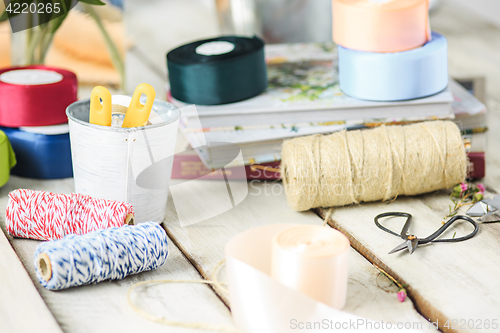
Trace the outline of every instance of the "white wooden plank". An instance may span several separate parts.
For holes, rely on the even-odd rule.
[[[12,332],[25,333],[38,332],[57,333],[62,331],[52,314],[49,310],[39,294],[6,237],[3,231],[0,230],[0,332]]]
[[[95,333],[124,332],[186,332],[184,328],[169,327],[147,320],[132,310],[127,301],[127,292],[134,283],[141,281],[170,279],[179,280],[198,280],[202,278],[199,274],[171,241],[168,260],[163,266],[155,270],[131,276],[119,281],[108,281],[95,285],[77,287],[55,292],[46,290],[37,282],[33,260],[34,251],[39,241],[14,238],[11,243],[38,290],[64,331],[68,333],[91,332]],[[191,322],[202,322],[226,326],[232,326],[232,320],[229,310],[208,285],[176,284],[150,285],[136,289],[135,303],[142,309],[156,316],[162,316],[169,320]],[[18,297],[21,303],[5,301],[2,294],[0,301],[0,308],[5,307],[7,311],[0,311],[0,326],[11,318],[26,318],[27,311],[13,311],[8,308],[17,304],[28,307],[30,303],[42,302],[32,283],[11,249],[11,258],[24,272],[25,278],[39,299]],[[72,180],[40,181],[29,187],[63,193],[72,192]],[[4,216],[8,191],[28,185],[30,181],[22,178],[12,177],[8,184],[0,190],[0,216]],[[0,272],[0,291],[5,285],[24,289],[25,283],[13,284],[8,281],[3,269]],[[2,247],[1,265],[5,260]],[[54,329],[46,332],[58,332]],[[15,332],[10,329],[4,332]],[[17,280],[17,276],[12,276],[13,279]],[[40,327],[33,321],[35,327]],[[0,224],[4,224],[3,219]]]
[[[224,245],[233,237],[243,231],[259,226],[280,223],[294,223],[310,225],[322,225],[323,221],[313,212],[297,213],[288,207],[281,183],[275,183],[251,181],[248,196],[241,204],[229,211],[203,222],[184,227],[181,227],[171,200],[169,199],[168,212],[165,225],[169,234],[176,242],[189,259],[206,278],[210,277],[215,267],[224,257]],[[373,319],[395,322],[420,322],[426,330],[429,326],[425,319],[416,312],[411,301],[400,303],[397,299],[395,292],[389,293],[377,285],[387,284],[386,277],[378,277],[379,271],[371,265],[368,261],[355,251],[351,251],[350,256],[348,297],[345,311]],[[214,187],[214,181],[207,181],[195,180],[196,186],[215,189],[212,193],[213,197],[224,197],[225,193],[218,193],[216,188],[223,188],[218,186]],[[220,296],[228,303],[226,295],[219,289]],[[219,279],[224,280],[223,270]]]
[[[403,241],[377,228],[372,220],[380,213],[391,211],[411,213],[414,217],[410,233],[423,237],[430,235],[439,228],[448,211],[449,197],[445,194],[431,194],[418,197],[401,197],[389,204],[383,203],[365,203],[358,206],[352,206],[335,209],[332,215],[332,225],[347,234],[353,241],[354,246],[371,261],[381,266],[401,282],[408,285],[408,290],[417,307],[425,316],[433,321],[439,320],[440,328],[449,331],[444,325],[447,320],[457,320],[456,332],[497,332],[500,327],[500,291],[494,287],[500,279],[500,254],[491,245],[497,243],[500,236],[500,224],[483,224],[475,237],[465,242],[433,244],[419,247],[411,256],[406,250],[392,255],[387,253]],[[480,329],[461,325],[460,320],[492,321],[496,319],[499,325],[496,329]],[[473,230],[467,223],[461,223],[454,230],[458,230],[457,237]],[[397,223],[392,221],[389,226],[397,232],[401,230],[402,220]],[[443,235],[449,237],[453,236],[453,230]]]

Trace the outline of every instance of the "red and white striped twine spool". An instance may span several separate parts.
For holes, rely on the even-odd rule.
[[[8,233],[16,237],[44,240],[60,239],[69,234],[84,234],[92,231],[115,227],[120,227],[127,223],[133,215],[133,209],[131,204],[122,202],[95,198],[80,194],[62,194],[24,189],[18,189],[9,193],[9,199],[6,211],[6,226]]]

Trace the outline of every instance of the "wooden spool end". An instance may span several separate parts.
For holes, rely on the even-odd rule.
[[[135,218],[134,214],[131,213],[126,216],[125,223],[127,225],[134,225],[135,223]]]
[[[126,115],[127,111],[128,111],[128,107],[122,105],[116,104],[112,104],[112,114],[115,115],[115,114]],[[147,122],[142,125],[144,126],[153,124],[148,120]]]
[[[47,282],[52,278],[52,269],[50,260],[47,254],[43,253],[42,253],[38,255],[37,260],[37,270],[40,274],[43,279]]]
[[[128,107],[122,105],[116,104],[112,104],[112,114],[118,114],[125,115],[128,109]]]

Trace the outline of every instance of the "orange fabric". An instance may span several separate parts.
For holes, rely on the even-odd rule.
[[[113,63],[109,54],[105,40],[96,23],[90,16],[76,10],[72,10],[54,37],[53,43],[53,47],[69,56],[79,60],[91,62],[97,65],[102,65],[112,67]],[[125,31],[123,21],[111,22],[104,20],[103,24],[123,57],[124,53],[124,39]]]
[[[4,22],[0,23],[0,68],[4,68],[10,66],[10,62],[11,40],[11,30],[10,26],[8,22]]]
[[[97,84],[107,84],[116,85],[120,83],[120,79],[117,72],[114,68],[104,39],[95,22],[87,15],[76,10],[72,10],[54,37],[53,44],[47,55],[46,64],[68,69],[76,73],[80,83]],[[122,21],[115,22],[103,21],[104,25],[115,44],[122,55],[125,53],[125,47],[124,38],[125,30]]]
[[[336,43],[346,48],[362,51],[373,52],[401,52],[422,46],[431,39],[431,34],[428,17],[429,0],[384,0],[339,0],[333,0],[333,38]]]

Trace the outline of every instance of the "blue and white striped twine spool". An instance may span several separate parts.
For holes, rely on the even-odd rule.
[[[35,253],[35,264],[37,277],[41,285],[50,290],[60,290],[76,286],[101,282],[101,281],[122,279],[128,275],[154,269],[164,264],[168,254],[168,245],[167,236],[164,230],[157,222],[146,222],[135,226],[125,226],[118,228],[111,228],[82,235],[69,235],[60,240],[45,242],[37,247]]]

